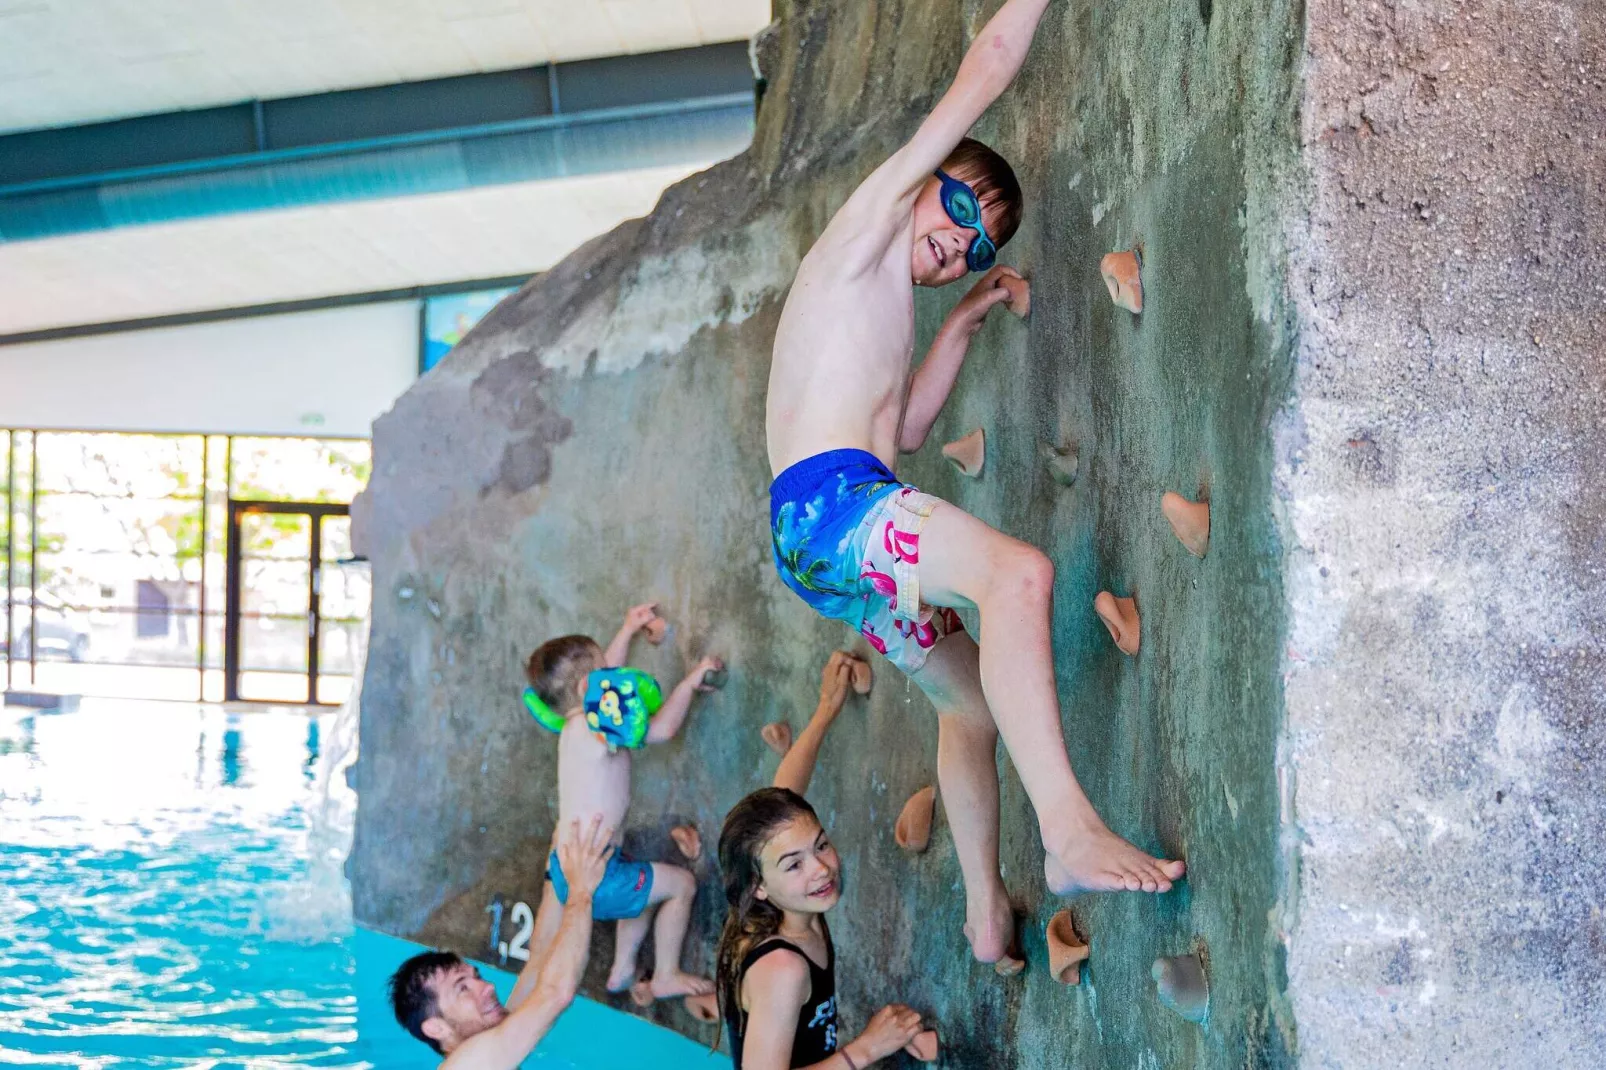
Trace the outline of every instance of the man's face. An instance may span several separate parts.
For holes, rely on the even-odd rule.
[[[423,1023],[424,1032],[436,1039],[447,1052],[474,1036],[501,1023],[508,1015],[492,984],[480,977],[478,970],[470,964],[463,963],[438,972],[430,985],[437,1005],[436,1014]]]

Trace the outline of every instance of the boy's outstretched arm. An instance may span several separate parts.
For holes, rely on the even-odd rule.
[[[971,340],[992,308],[1008,300],[1010,292],[997,282],[1003,276],[1022,277],[1012,268],[998,264],[981,279],[950,313],[937,334],[925,359],[912,377],[898,449],[902,452],[909,453],[920,450],[949,396],[962,366]]]
[[[648,743],[664,742],[674,737],[687,717],[693,697],[700,692],[714,690],[703,683],[705,672],[723,668],[723,663],[718,657],[706,656],[697,663],[689,674],[673,689],[651,721],[645,738]]]
[[[656,603],[646,603],[629,608],[626,613],[620,629],[603,652],[602,668],[616,668],[622,666],[628,657],[630,644],[635,634],[648,624],[656,615]]]
[[[603,829],[598,815],[583,833],[577,820],[557,846],[561,864],[570,881],[570,892],[557,936],[543,963],[536,967],[540,978],[530,996],[514,1007],[499,1025],[468,1039],[442,1064],[443,1070],[516,1070],[574,1000],[587,963],[592,925],[592,896],[606,869],[606,861],[611,851],[613,829]]]
[[[1051,0],[1007,0],[972,43],[950,87],[910,141],[865,180],[845,206],[843,215],[859,216],[861,207],[870,220],[883,220],[886,225],[895,225],[910,208],[923,183],[939,167],[986,110],[1014,80],[1025,60],[1038,26]]]

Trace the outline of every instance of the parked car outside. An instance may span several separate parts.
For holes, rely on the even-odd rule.
[[[81,662],[87,657],[90,639],[89,628],[82,614],[43,589],[33,593],[24,586],[12,589],[11,613],[12,625],[18,636],[14,658],[19,661],[32,658],[33,636],[38,633],[38,658],[64,657],[74,662]],[[0,635],[0,655],[6,654],[9,645],[6,636]],[[29,609],[31,600],[35,604],[31,614]]]

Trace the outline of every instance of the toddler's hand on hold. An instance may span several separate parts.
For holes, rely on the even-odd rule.
[[[709,655],[703,657],[696,665],[691,675],[697,682],[696,688],[699,692],[707,693],[718,689],[704,682],[705,674],[711,671],[718,671],[724,668],[724,661],[716,656]]]
[[[902,1004],[892,1004],[878,1010],[865,1029],[850,1045],[866,1058],[854,1061],[861,1066],[887,1057],[903,1049],[921,1032],[922,1024],[919,1013]]]
[[[610,854],[614,829],[602,827],[602,815],[593,816],[588,828],[582,832],[579,820],[575,820],[558,844],[557,851],[562,872],[569,886],[571,899],[577,894],[589,897],[600,884],[606,871],[606,863]]]
[[[1007,302],[1011,292],[998,282],[1004,277],[1020,280],[1022,276],[1014,269],[1005,265],[997,265],[988,271],[960,302],[949,316],[950,322],[972,333],[979,329],[989,311],[998,305]]]
[[[656,608],[657,602],[650,602],[631,607],[627,611],[624,619],[625,627],[633,631],[638,631],[648,625],[657,615]]]

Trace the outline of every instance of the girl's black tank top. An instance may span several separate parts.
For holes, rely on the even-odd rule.
[[[784,940],[775,939],[754,948],[743,959],[737,981],[737,1004],[726,1017],[734,1070],[742,1070],[743,1043],[749,1015],[739,1007],[740,986],[751,965],[768,954],[780,950],[789,950],[803,957],[810,970],[811,991],[799,1014],[794,1035],[790,1063],[790,1067],[804,1067],[823,1061],[838,1049],[838,1022],[834,975],[834,946],[827,935],[827,965],[822,969],[797,946]]]

